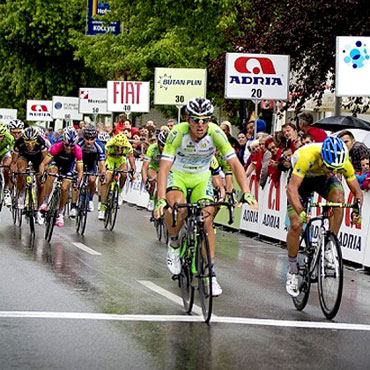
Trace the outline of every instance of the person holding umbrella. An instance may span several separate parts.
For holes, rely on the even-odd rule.
[[[302,113],[298,115],[298,125],[300,129],[304,134],[308,133],[313,136],[314,142],[323,142],[327,136],[326,132],[323,129],[311,126],[313,122],[313,117],[311,113]]]

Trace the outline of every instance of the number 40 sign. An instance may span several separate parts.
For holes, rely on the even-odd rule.
[[[186,104],[190,99],[198,97],[206,97],[206,91],[207,73],[206,69],[194,69],[172,68],[155,68],[154,97],[154,105],[174,105],[181,106]]]

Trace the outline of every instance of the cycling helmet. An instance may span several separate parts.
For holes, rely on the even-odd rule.
[[[33,141],[37,140],[37,138],[39,134],[38,128],[33,126],[31,126],[26,128],[23,135],[24,139],[24,140],[29,141]]]
[[[169,132],[165,131],[161,131],[158,135],[158,136],[157,140],[159,145],[164,146],[166,142],[167,137]]]
[[[324,141],[322,145],[321,151],[321,155],[324,163],[327,167],[334,169],[339,169],[343,168],[345,163],[348,159],[349,155],[347,146],[344,144],[343,140],[337,137],[333,137],[329,136]]]
[[[63,134],[62,141],[67,145],[71,146],[74,145],[77,141],[78,137],[76,131],[73,127],[68,127],[64,129]]]
[[[2,122],[0,122],[0,135],[5,135],[5,134],[7,131],[7,126]]]
[[[83,137],[86,138],[96,138],[97,136],[97,131],[95,127],[91,125],[87,126],[83,129]]]
[[[116,146],[121,147],[125,147],[129,146],[129,142],[127,138],[124,134],[120,133],[113,138],[113,144]]]
[[[214,107],[210,101],[210,100],[203,98],[195,98],[190,100],[186,106],[186,111],[189,115],[194,116],[202,117],[203,116],[211,116],[214,111]]]
[[[23,131],[24,127],[24,122],[19,119],[14,119],[9,122],[8,126],[10,130],[18,129],[22,129]]]
[[[103,142],[105,143],[109,141],[111,137],[110,136],[107,132],[102,132],[98,134],[98,139]]]

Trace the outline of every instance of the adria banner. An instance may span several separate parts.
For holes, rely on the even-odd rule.
[[[154,97],[154,105],[186,105],[191,98],[198,97],[206,97],[206,93],[207,73],[206,69],[194,69],[172,68],[155,68]]]
[[[108,114],[107,107],[107,89],[103,88],[79,88],[79,112],[85,114]]]
[[[52,113],[52,101],[40,100],[27,100],[27,104],[26,119],[28,121],[51,121],[53,120]]]
[[[230,53],[226,53],[226,60],[225,83],[225,98],[232,99],[253,99],[276,100],[284,100],[288,99],[289,81],[290,57],[286,55],[252,54]]]
[[[370,96],[370,58],[369,53],[370,37],[337,37],[336,40],[336,96]]]
[[[83,115],[79,113],[79,98],[74,97],[53,96],[52,100],[53,112],[53,119],[76,120],[83,120]]]
[[[126,81],[107,81],[107,109],[111,112],[149,112],[150,108],[150,82]]]
[[[17,118],[17,109],[4,109],[0,108],[0,121],[6,124],[7,124],[12,120]]]

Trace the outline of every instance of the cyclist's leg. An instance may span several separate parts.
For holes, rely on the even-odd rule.
[[[6,186],[10,191],[12,187],[12,185],[10,179],[10,169],[9,167],[7,168],[3,168],[3,173],[5,181]],[[3,156],[2,163],[5,166],[10,166],[12,160],[11,157],[10,152],[8,152]]]
[[[127,173],[121,173],[120,176],[119,184],[120,192],[121,192],[124,186],[127,179]],[[121,162],[119,166],[119,169],[125,171],[129,170],[128,169],[128,166],[125,158],[123,156],[122,158],[123,160],[119,162]]]
[[[325,190],[323,194],[319,193],[326,199],[331,202],[335,202],[344,203],[345,200],[344,195],[344,191],[343,187],[341,183],[337,177],[334,176],[327,179],[324,190]],[[330,217],[329,221],[330,225],[330,230],[337,236],[343,219],[344,213],[344,209],[337,207],[333,209],[333,217]]]
[[[28,162],[26,158],[22,157],[19,157],[17,161],[17,171],[19,172],[23,172],[26,170]],[[24,175],[18,175],[17,178],[17,184],[18,194],[23,193],[25,184],[25,179]]]
[[[63,213],[63,209],[68,199],[68,193],[72,179],[63,179],[61,185],[61,195],[59,207],[59,213]]]
[[[45,211],[47,207],[47,203],[52,190],[54,181],[55,181],[55,177],[53,176],[47,176],[47,178],[45,182],[44,191],[44,197],[42,206],[42,210]],[[56,166],[52,164],[48,167],[48,172],[52,173],[53,174],[57,174],[58,172],[58,170]]]
[[[155,180],[157,179],[157,171],[153,168],[149,167],[147,173],[149,181],[150,180]],[[150,184],[149,190],[148,191],[151,197],[152,197],[154,192],[155,186],[155,182],[153,181],[151,181]]]

